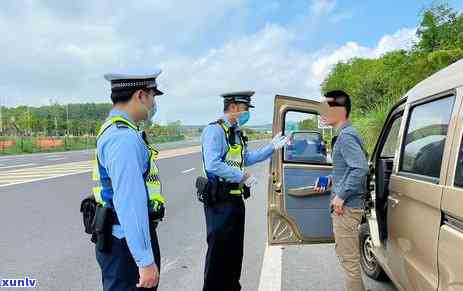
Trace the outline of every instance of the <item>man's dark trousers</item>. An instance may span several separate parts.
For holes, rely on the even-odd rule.
[[[217,203],[212,206],[205,206],[205,213],[207,228],[207,237],[208,249],[206,259],[204,284],[203,291],[236,291],[241,290],[241,286],[239,282],[242,268],[243,250],[245,219],[245,206],[242,197],[232,197],[225,201]]]
[[[112,248],[110,254],[101,252],[96,249],[96,257],[99,265],[102,271],[102,275],[103,291],[127,291],[144,290],[157,291],[157,286],[154,288],[137,288],[136,285],[139,281],[139,273],[138,268],[129,250],[125,239],[119,239],[113,236],[112,239]],[[151,241],[153,252],[155,262],[160,272],[160,253],[157,235],[155,226],[151,226],[150,229]]]

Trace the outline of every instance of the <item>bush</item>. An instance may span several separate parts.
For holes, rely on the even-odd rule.
[[[376,59],[355,58],[348,61],[338,63],[332,70],[322,84],[322,91],[325,92],[336,89],[343,89],[351,95],[353,104],[352,121],[363,137],[369,152],[373,150],[376,141],[391,107],[396,102],[409,90],[421,81],[438,71],[463,58],[463,14],[456,12],[445,5],[438,5],[425,10],[421,18],[420,25],[417,31],[418,41],[411,50],[401,50],[390,52]]]
[[[370,155],[373,150],[380,133],[386,120],[388,114],[390,110],[395,103],[395,100],[386,99],[386,100],[376,105],[365,115],[357,115],[352,117],[354,127],[357,129],[363,138],[367,150]]]

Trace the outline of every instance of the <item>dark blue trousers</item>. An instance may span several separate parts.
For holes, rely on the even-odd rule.
[[[203,291],[241,291],[240,278],[242,266],[245,220],[245,206],[242,197],[231,197],[228,200],[204,207],[207,227],[207,238],[208,248],[206,257],[205,272]]]
[[[138,268],[129,250],[125,239],[119,239],[113,236],[111,253],[103,253],[97,250],[96,251],[96,258],[102,272],[102,282],[104,291],[126,291],[145,290],[156,291],[157,287],[149,289],[147,288],[137,288],[136,285],[139,281],[139,273]],[[160,253],[157,235],[155,227],[152,227],[150,230],[153,253],[156,265],[157,265],[160,272]]]

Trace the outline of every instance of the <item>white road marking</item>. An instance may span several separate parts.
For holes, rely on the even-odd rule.
[[[52,161],[64,160],[66,158],[64,157],[50,157],[52,158],[48,157],[47,160]]]
[[[201,150],[201,146],[193,146],[191,147],[182,148],[176,149],[166,150],[160,151],[158,158],[158,159],[169,158],[185,155],[194,153],[202,151]]]
[[[35,167],[29,167],[22,169],[15,169],[4,171],[0,171],[0,187],[10,186],[32,182],[34,182],[83,173],[91,172],[93,167],[93,161],[91,160],[48,165]],[[163,159],[186,155],[198,152],[202,149],[198,146],[194,146],[180,149],[166,150],[159,153],[158,160]],[[3,169],[37,165],[35,164],[25,164],[21,165],[3,167]],[[187,172],[195,170],[193,169],[195,168],[187,170]]]
[[[260,278],[258,291],[281,291],[282,287],[281,285],[282,269],[282,246],[266,246],[261,273]]]
[[[0,171],[2,169],[6,169],[20,167],[30,166],[34,166],[37,164],[31,163],[27,164],[23,164],[8,166],[0,167]]]
[[[167,258],[162,257],[161,260],[161,267],[162,265],[161,271],[161,275],[166,273],[175,268],[177,263],[178,263],[178,258],[171,260]]]
[[[11,173],[25,173],[36,172],[41,170],[46,171],[73,169],[75,169],[78,167],[82,167],[87,168],[91,171],[92,161],[81,161],[79,162],[75,162],[59,164],[47,165],[32,168],[22,169],[12,170],[8,172]]]
[[[0,188],[8,186],[12,186],[15,185],[28,183],[33,182],[47,180],[62,177],[78,174],[86,173],[90,171],[88,170],[83,170],[81,171],[77,171],[75,172],[58,175],[42,178],[35,179],[18,182],[16,182],[0,185]]]
[[[188,173],[195,170],[197,168],[193,168],[189,169],[181,172],[184,174]]]
[[[52,152],[38,153],[28,154],[10,155],[0,156],[0,160],[2,161],[7,160],[14,158],[14,159],[21,158],[27,158],[39,156],[61,155],[71,155],[85,153],[94,151],[94,149],[86,149],[84,150],[73,151],[59,152]]]

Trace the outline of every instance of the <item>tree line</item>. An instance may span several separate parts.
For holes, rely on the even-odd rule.
[[[56,103],[50,105],[37,107],[21,106],[13,108],[1,107],[1,124],[0,122],[1,135],[18,136],[95,136],[113,106],[109,103],[68,104],[64,105]],[[171,136],[178,137],[183,135],[182,126],[180,121],[171,122],[166,125],[151,124],[145,128],[149,133],[158,136]]]
[[[95,135],[111,108],[111,104],[96,103],[80,104],[73,104],[61,105],[57,103],[51,105],[38,107],[20,106],[13,108],[1,107],[1,129],[3,135],[16,135],[29,136],[38,135],[53,136],[72,135],[76,136],[91,135]]]

